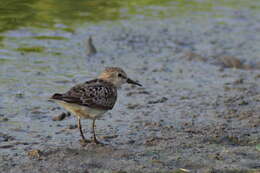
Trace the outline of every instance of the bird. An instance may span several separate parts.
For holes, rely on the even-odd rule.
[[[77,126],[80,132],[81,138],[80,142],[89,143],[93,142],[97,144],[103,144],[97,140],[95,130],[95,121],[103,117],[105,113],[113,108],[116,102],[117,98],[117,89],[121,87],[125,83],[133,84],[138,86],[142,86],[141,84],[129,78],[123,69],[119,67],[107,67],[97,78],[83,83],[78,84],[74,86],[66,92],[61,94],[60,93],[56,93],[51,96],[51,99],[56,101],[58,104],[77,117]],[[83,133],[81,123],[81,119],[92,119],[92,124],[93,140],[86,140],[86,139]]]

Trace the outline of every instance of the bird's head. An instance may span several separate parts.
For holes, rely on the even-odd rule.
[[[135,85],[142,86],[142,85],[131,79],[127,77],[127,75],[121,68],[117,67],[107,67],[100,75],[98,78],[113,83],[116,87],[120,87],[122,84],[127,83],[133,84]]]

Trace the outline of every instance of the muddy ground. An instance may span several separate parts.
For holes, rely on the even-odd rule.
[[[134,20],[102,23],[95,26],[82,26],[74,33],[64,34],[68,40],[51,41],[41,40],[31,44],[37,43],[46,47],[43,63],[32,63],[40,54],[28,52],[11,54],[30,66],[36,67],[32,71],[21,70],[11,63],[5,65],[12,69],[8,75],[17,77],[22,84],[12,83],[2,85],[2,89],[8,88],[9,92],[2,92],[0,96],[4,99],[5,109],[2,106],[0,142],[0,172],[10,173],[29,172],[80,172],[84,173],[109,172],[121,173],[126,172],[186,172],[180,169],[186,169],[192,172],[204,173],[227,172],[260,172],[260,152],[257,147],[260,143],[260,37],[260,18],[247,11],[229,11],[225,18],[191,18],[154,20]],[[143,84],[142,88],[126,85],[120,89],[118,101],[113,110],[107,113],[105,117],[97,122],[97,137],[107,145],[103,146],[91,144],[84,147],[79,144],[80,137],[78,130],[74,128],[76,121],[74,117],[70,116],[61,121],[52,121],[53,117],[63,112],[55,103],[48,101],[48,97],[56,92],[64,92],[76,83],[82,82],[98,75],[105,66],[119,66],[125,69],[129,76]],[[85,40],[91,34],[99,54],[89,57],[85,56]],[[7,33],[13,35],[23,32],[26,37],[36,34],[33,29],[23,29]],[[84,130],[87,136],[91,137],[91,122],[86,119],[83,123]],[[5,43],[12,46],[12,39]],[[7,110],[6,105],[11,105]]]

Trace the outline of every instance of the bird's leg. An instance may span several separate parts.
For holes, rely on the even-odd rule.
[[[95,119],[93,119],[92,127],[93,133],[93,139],[96,144],[102,144],[96,139],[95,128]]]
[[[80,140],[81,143],[85,143],[90,142],[86,140],[83,133],[81,125],[80,117],[77,117],[78,121],[78,124],[77,124],[79,131],[80,129],[80,135],[81,133],[82,140]]]
[[[80,130],[80,135],[81,133],[82,140],[85,140],[84,134],[83,133],[81,124],[80,117],[77,117],[78,123],[77,125],[79,130]]]

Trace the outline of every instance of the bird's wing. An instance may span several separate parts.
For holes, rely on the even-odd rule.
[[[102,80],[98,79],[90,81],[77,85],[73,87],[67,92],[63,94],[61,94],[57,100],[61,100],[67,102],[90,107],[91,108],[95,108],[107,110],[112,109],[116,101],[117,97],[117,90],[115,86],[114,85]]]

